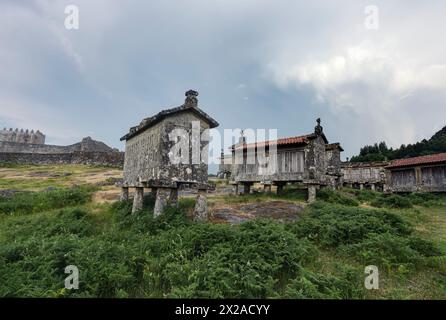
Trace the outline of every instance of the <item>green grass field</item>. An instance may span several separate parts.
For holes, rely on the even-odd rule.
[[[0,297],[164,297],[251,298],[392,299],[446,299],[446,197],[442,195],[385,196],[375,192],[346,189],[341,191],[321,190],[316,203],[306,206],[299,220],[285,224],[272,220],[253,220],[236,225],[193,222],[189,217],[194,207],[194,198],[180,199],[180,208],[170,208],[160,217],[155,219],[152,215],[154,199],[146,197],[143,211],[131,214],[131,202],[97,203],[92,200],[93,196],[101,187],[94,184],[99,180],[108,178],[110,168],[67,166],[18,166],[5,168],[0,172],[10,182],[0,182],[4,189],[20,189],[20,185],[9,180],[27,182],[25,190],[39,191],[17,194],[9,198],[0,198]],[[304,194],[292,188],[287,188],[282,196],[261,194],[238,197],[217,195],[209,198],[212,205],[246,203],[275,199],[303,203]],[[64,290],[64,267],[75,264],[79,269],[80,285],[78,290]],[[364,267],[375,264],[379,269],[379,290],[364,289]],[[54,176],[51,186],[58,185],[56,189],[47,190],[32,173],[41,171],[62,173],[71,171],[72,175]]]

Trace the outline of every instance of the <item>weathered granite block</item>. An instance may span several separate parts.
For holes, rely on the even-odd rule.
[[[144,188],[140,187],[136,187],[138,188],[135,188],[135,192],[133,201],[132,212],[133,213],[143,208],[143,204]]]
[[[168,203],[168,199],[170,198],[170,188],[157,188],[156,198],[155,202],[154,211],[154,216],[156,217],[162,214],[165,208]]]
[[[201,189],[199,189],[197,195],[194,213],[194,220],[199,221],[205,221],[208,219],[207,202],[207,190]]]

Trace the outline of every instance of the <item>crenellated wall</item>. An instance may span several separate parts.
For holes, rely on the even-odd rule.
[[[38,130],[37,131],[26,129],[27,130],[21,129],[14,129],[10,128],[10,129],[5,128],[2,130],[0,130],[0,141],[7,142],[11,142],[29,144],[45,144],[45,135]]]

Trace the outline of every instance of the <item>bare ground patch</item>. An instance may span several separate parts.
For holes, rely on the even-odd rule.
[[[247,203],[235,205],[218,205],[213,208],[211,212],[211,221],[219,223],[226,223],[235,224],[250,220],[257,218],[270,218],[285,222],[296,221],[305,207],[302,205],[291,202],[278,200],[276,201],[267,201]]]

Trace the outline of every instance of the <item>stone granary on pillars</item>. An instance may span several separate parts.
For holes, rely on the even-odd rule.
[[[366,188],[370,189],[374,191],[386,191],[387,186],[386,177],[386,171],[385,167],[391,163],[387,161],[380,161],[378,162],[345,162],[341,163],[341,170],[343,174],[343,186],[354,188],[362,189]]]
[[[127,134],[120,139],[126,141],[125,150],[124,172],[121,199],[129,199],[129,188],[135,188],[135,193],[133,201],[133,211],[141,210],[143,203],[144,188],[150,188],[156,195],[154,211],[155,216],[160,215],[167,204],[176,205],[178,201],[178,188],[182,185],[187,185],[198,190],[198,194],[195,209],[195,219],[207,219],[207,190],[213,187],[208,181],[208,165],[207,161],[208,143],[205,136],[209,129],[217,127],[218,123],[198,107],[198,92],[190,90],[185,93],[186,97],[184,104],[178,107],[164,110],[151,117],[143,119],[139,125],[131,128]],[[205,159],[201,158],[202,154]]]
[[[320,124],[320,119],[317,119],[317,124],[313,133],[300,136],[284,138],[268,141],[252,143],[247,143],[242,135],[238,144],[231,146],[232,158],[231,183],[235,185],[237,195],[239,185],[243,185],[243,193],[249,193],[251,186],[255,183],[262,183],[266,191],[271,191],[271,185],[277,186],[277,193],[281,192],[287,183],[302,183],[308,188],[308,199],[311,203],[315,198],[317,188],[324,186],[329,186],[336,188],[340,185],[342,176],[340,164],[340,154],[343,150],[339,143],[329,143]]]
[[[394,160],[389,165],[385,167],[386,171],[386,178],[388,186],[388,191],[393,192],[446,192],[446,153],[439,153],[430,155]]]

